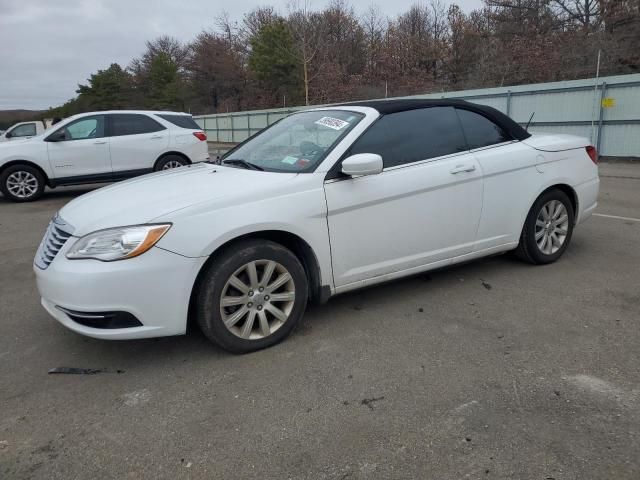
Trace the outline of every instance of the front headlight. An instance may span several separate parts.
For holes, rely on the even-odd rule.
[[[131,258],[141,255],[155,245],[170,228],[172,224],[154,224],[113,228],[94,232],[87,235],[76,241],[66,254],[67,259],[95,259],[103,261],[113,261]]]

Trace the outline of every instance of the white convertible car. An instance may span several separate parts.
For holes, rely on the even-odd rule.
[[[512,249],[524,260],[540,265],[558,260],[568,246],[575,226],[590,216],[596,206],[599,187],[596,152],[586,139],[565,135],[531,135],[516,123],[495,109],[460,101],[396,100],[355,103],[304,111],[285,118],[236,147],[217,164],[201,164],[145,176],[91,192],[68,203],[52,220],[36,255],[34,267],[43,307],[64,325],[78,333],[104,339],[127,339],[183,334],[191,317],[212,341],[231,352],[246,352],[271,346],[288,335],[304,313],[308,301],[325,301],[334,294]]]

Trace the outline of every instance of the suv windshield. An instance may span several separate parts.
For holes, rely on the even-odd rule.
[[[313,171],[338,142],[365,116],[354,112],[338,110],[323,110],[297,113],[283,119],[229,152],[223,157],[222,162],[230,166],[237,166],[241,168],[251,167],[255,169],[276,172],[304,172]]]

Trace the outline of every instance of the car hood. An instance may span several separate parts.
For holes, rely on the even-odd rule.
[[[148,223],[159,217],[171,222],[172,216],[179,217],[187,207],[209,202],[214,209],[222,200],[239,202],[248,197],[254,198],[269,191],[274,187],[295,178],[297,174],[261,172],[208,164],[198,164],[167,171],[149,174],[99,189],[74,199],[60,210],[59,215],[65,222],[74,227],[74,236],[82,236],[94,231],[107,228]]]

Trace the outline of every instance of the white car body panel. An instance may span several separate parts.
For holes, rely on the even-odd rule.
[[[170,142],[170,134],[168,130],[134,135],[118,136],[109,137],[111,159],[111,165],[114,172],[145,169],[150,168],[161,155],[166,152]]]
[[[54,174],[48,158],[47,142],[41,141],[42,136],[29,139],[17,140],[9,142],[0,143],[0,169],[5,165],[17,162],[25,162],[34,164],[41,168],[49,178],[53,178]]]
[[[108,138],[97,138],[95,139],[84,139],[65,142],[47,142],[45,141],[37,142],[45,145],[47,150],[49,164],[53,172],[53,178],[62,178],[85,175],[100,174],[111,173],[111,159]]]
[[[581,148],[588,146],[590,143],[588,139],[582,137],[566,134],[534,134],[521,142],[538,150],[550,152],[564,151]]]
[[[478,163],[471,154],[465,153],[386,169],[380,174],[327,183],[325,188],[327,197],[329,230],[331,240],[334,277],[337,289],[348,284],[462,255],[472,250],[481,213],[482,199],[482,177]],[[455,174],[449,173],[457,168],[461,171]],[[470,171],[462,171],[461,167],[467,167]]]
[[[144,176],[94,191],[70,202],[58,214],[76,230],[46,270],[35,268],[44,307],[56,318],[74,331],[99,338],[137,338],[184,333],[189,298],[198,273],[209,257],[223,245],[243,235],[267,231],[280,231],[295,235],[310,247],[318,264],[321,284],[333,294],[515,248],[530,207],[541,193],[555,184],[572,191],[577,204],[576,223],[583,221],[596,209],[599,184],[597,168],[585,151],[586,138],[562,136],[557,142],[552,136],[536,136],[523,141],[512,141],[466,152],[388,168],[376,175],[327,180],[327,174],[350,146],[380,115],[372,107],[326,107],[360,112],[366,116],[336,145],[313,173],[274,173],[205,164]],[[172,227],[150,251],[133,259],[111,262],[67,259],[64,254],[79,237],[101,229],[146,223],[172,223]],[[76,325],[54,305],[78,311],[119,310],[135,313],[145,327],[105,330]],[[89,278],[101,279],[99,287],[85,280]]]
[[[134,264],[127,265],[122,262],[101,262],[97,260],[56,262],[37,276],[37,285],[43,299],[42,304],[50,314],[69,328],[79,333],[98,338],[121,338],[124,334],[128,338],[184,334],[186,329],[186,322],[178,320],[186,318],[193,281],[206,258],[191,259],[157,248],[152,248],[149,252],[132,260]],[[145,326],[132,329],[116,329],[100,330],[84,326],[71,321],[56,305],[76,311],[97,311],[113,309],[113,298],[118,298],[118,304],[141,320]],[[101,288],[97,289],[86,278],[91,275],[99,275]],[[73,242],[68,242],[58,254],[62,258]],[[125,273],[133,265],[137,268],[135,272]]]

